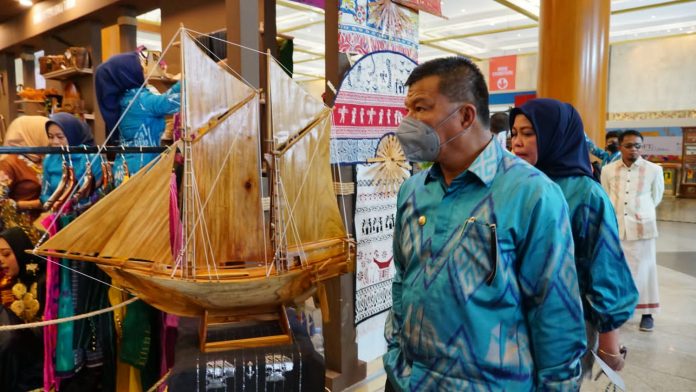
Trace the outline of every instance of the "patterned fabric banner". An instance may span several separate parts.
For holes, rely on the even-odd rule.
[[[391,288],[394,271],[392,247],[393,232],[396,212],[396,193],[385,191],[383,183],[378,177],[380,163],[356,165],[356,182],[357,186],[355,224],[357,245],[356,274],[355,318],[356,324],[391,308],[392,303]],[[407,177],[409,171],[402,169]]]
[[[332,130],[331,155],[331,163],[354,163],[365,162],[374,156],[380,138],[387,133],[395,131],[401,120],[407,113],[404,103],[406,91],[405,82],[416,64],[404,55],[389,51],[373,53],[362,58],[347,72],[340,86],[334,107]]]
[[[380,0],[341,0],[339,11],[339,52],[366,54],[383,50],[392,50],[402,53],[412,59],[417,61],[418,49],[418,12],[390,1]]]
[[[441,5],[442,5],[440,0],[391,0],[402,5],[425,12],[432,14],[436,16],[442,16]]]

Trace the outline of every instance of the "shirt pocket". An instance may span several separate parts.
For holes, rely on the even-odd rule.
[[[454,291],[460,298],[466,301],[480,288],[492,286],[498,273],[500,250],[498,239],[498,229],[496,224],[472,217],[466,221],[459,244],[455,249],[451,258],[450,273],[456,277]]]

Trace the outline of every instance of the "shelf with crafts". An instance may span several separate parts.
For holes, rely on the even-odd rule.
[[[54,71],[48,72],[42,75],[45,79],[58,80],[67,80],[75,77],[84,76],[92,76],[93,72],[92,68],[86,68],[68,67],[70,68],[61,69]]]
[[[57,90],[61,92],[62,97],[57,101],[52,101],[53,111],[64,111],[75,115],[87,121],[92,121],[95,119],[94,110],[94,103],[92,82],[93,68],[80,68],[72,67],[70,68],[48,72],[43,74],[44,79]]]
[[[26,99],[14,100],[14,102],[18,107],[17,112],[27,115],[46,115],[46,104],[44,100]]]
[[[681,197],[696,198],[696,128],[683,128],[683,160],[681,180],[679,192]]]

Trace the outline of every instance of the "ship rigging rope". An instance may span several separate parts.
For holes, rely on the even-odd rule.
[[[202,44],[196,37],[192,38],[197,41],[200,45],[199,47],[204,49],[210,56],[214,57],[217,64],[222,65],[230,72],[236,76],[249,86],[249,88],[256,90],[251,83],[247,80],[238,72],[205,45]],[[268,56],[268,54],[249,47],[232,42],[210,35],[201,33],[197,31],[189,29],[185,29],[200,36],[205,36],[212,39],[224,42],[228,44],[252,51],[264,55]],[[268,245],[265,234],[263,237],[263,250],[264,262],[268,265]],[[261,218],[263,221],[263,227],[266,228],[266,215],[264,214],[262,208],[261,213]],[[263,177],[263,170],[259,164],[258,168],[259,178]],[[218,276],[217,267],[217,263],[212,263],[215,270],[215,276]],[[270,268],[265,275],[268,276],[270,273]],[[210,246],[212,254],[212,243]],[[208,242],[210,242],[210,238],[208,236]],[[287,71],[288,68],[282,67]],[[270,55],[269,58],[273,58]]]
[[[208,37],[215,40],[221,41],[225,43],[255,52],[259,54],[266,55],[268,56],[268,54],[249,47],[225,40],[221,38],[208,35],[189,29],[185,29],[191,32]],[[225,62],[222,62],[227,69],[235,74],[249,85],[252,85]],[[346,225],[348,221],[347,219],[346,200],[344,199],[341,203],[344,221]],[[222,60],[213,52],[204,45],[201,45],[207,52],[216,58],[218,62]],[[336,163],[339,180],[339,183],[342,183],[342,176],[340,168],[341,162]],[[289,74],[293,73],[283,64],[277,61],[275,62]],[[269,59],[275,60],[271,55]],[[329,115],[333,117],[333,112]],[[290,215],[293,214],[291,210]]]
[[[198,210],[198,214],[192,228],[187,236],[184,246],[186,248],[194,237],[195,231],[200,223],[202,218],[204,218],[203,212],[207,206],[219,181],[224,168],[228,162],[241,133],[236,133],[215,177],[211,185],[208,196],[202,206]],[[182,258],[178,257],[171,275],[173,278],[181,264]],[[195,176],[192,172],[192,180],[195,180]],[[193,171],[193,166],[191,168]]]
[[[217,37],[209,35],[190,29],[185,30],[200,36],[206,36],[214,40],[216,40],[254,52],[259,54],[268,56],[268,61],[275,60],[273,57],[265,53],[252,48]],[[219,64],[222,60],[222,64],[231,72],[244,81],[248,86],[253,86],[237,72],[206,46],[201,44],[200,46],[212,56],[216,59]],[[292,207],[288,213],[290,222],[294,221],[294,210],[300,198],[301,193],[309,173],[306,172],[300,186],[300,191]],[[347,223],[346,201],[342,199],[342,207],[344,224]],[[293,229],[297,235],[301,253],[304,254],[304,250],[299,239],[299,232],[294,224]],[[280,62],[276,61],[276,63],[289,74],[293,73]],[[311,165],[318,151],[318,145],[313,152],[309,165]],[[266,238],[264,235],[264,252],[265,258],[267,261],[266,248]],[[287,224],[281,237],[287,238]],[[338,171],[339,181],[341,181],[340,163],[338,163]],[[272,269],[272,262],[265,275],[269,276]],[[289,204],[287,197],[284,193],[285,202]],[[175,266],[172,276],[177,271]],[[325,127],[321,132],[326,132]],[[264,228],[265,226],[265,214],[264,216]],[[331,112],[328,116],[332,116]],[[189,241],[187,238],[187,245]],[[281,180],[280,184],[283,185]]]
[[[249,86],[250,88],[255,89],[249,81],[247,80],[226,62],[222,59],[214,52],[204,45],[196,38],[194,38],[207,53],[215,59],[217,64],[223,65],[228,71],[235,75]],[[269,54],[239,44],[224,40],[224,39],[201,33],[187,28],[186,30],[199,35],[208,37],[212,39],[220,41],[267,56]],[[268,253],[267,255],[268,248],[266,235],[263,235],[264,249],[264,261],[268,266]],[[263,227],[265,228],[267,224],[265,215],[262,210],[260,214],[263,222]],[[262,168],[260,164],[258,167],[259,178],[262,178]],[[286,72],[291,73],[283,64],[277,62]],[[269,276],[270,272],[274,263],[270,263],[271,268],[269,268],[266,275]],[[215,275],[218,276],[217,267],[215,263],[213,263],[215,271]],[[272,59],[272,55],[267,58]]]
[[[75,321],[111,312],[115,310],[133,303],[141,298],[133,297],[126,301],[116,305],[106,308],[82,314],[74,316],[57,319],[43,321],[23,324],[9,325],[0,326],[0,332],[33,328],[41,327]]]
[[[209,277],[211,273],[210,262],[208,256],[208,252],[210,252],[210,257],[213,261],[213,269],[215,273],[215,277],[219,280],[219,275],[217,269],[217,264],[214,258],[215,257],[213,248],[208,230],[207,222],[203,213],[202,207],[199,211],[199,216],[201,216],[202,222],[202,233],[205,241],[203,244],[203,250]],[[200,193],[197,181],[193,181],[193,192],[195,196],[195,200],[194,203],[198,203],[198,207],[202,204],[201,202]],[[195,168],[192,165],[191,170],[192,176],[195,180]],[[193,161],[193,149],[191,149],[191,157]],[[195,256],[195,247],[194,249],[194,258]]]
[[[295,237],[296,243],[299,248],[301,255],[306,257],[303,244],[297,227],[297,223],[291,211],[288,215],[288,225],[286,225],[286,229],[283,233],[285,243],[287,243],[287,227],[290,226]],[[284,182],[280,177],[279,179],[280,189],[286,204],[286,205],[290,205],[289,201],[287,197],[287,193],[285,189]],[[267,273],[268,277],[270,274],[270,269]],[[304,264],[301,256],[300,261]],[[283,241],[280,242],[283,243]]]

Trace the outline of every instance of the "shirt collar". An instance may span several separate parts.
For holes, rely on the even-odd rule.
[[[643,157],[642,159],[642,156],[639,156],[637,160],[630,166],[628,166],[624,163],[622,159],[620,160],[622,165],[626,168],[637,167],[641,166],[643,165],[645,161]]]
[[[486,187],[490,186],[497,173],[498,164],[503,154],[502,148],[493,137],[486,147],[476,158],[469,168],[454,179],[453,183],[460,181],[468,172],[476,176]],[[428,172],[424,180],[426,184],[432,180],[440,180],[443,176],[439,164],[435,163]]]

